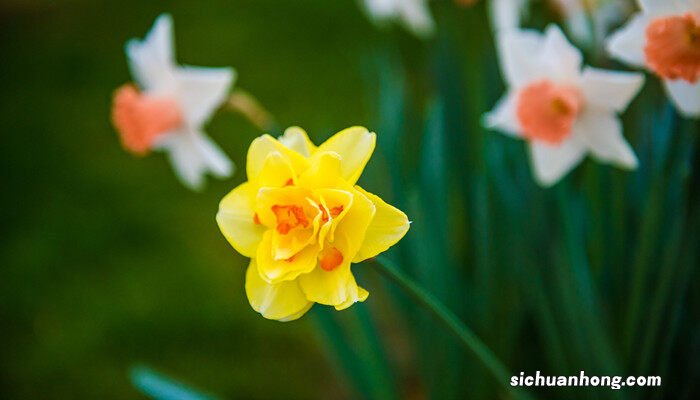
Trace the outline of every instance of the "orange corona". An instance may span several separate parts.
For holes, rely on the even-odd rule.
[[[526,86],[519,94],[517,108],[517,117],[522,127],[523,133],[526,138],[543,141],[554,145],[559,144],[567,138],[572,132],[575,121],[583,105],[583,99],[578,89],[572,86],[554,83],[547,80],[542,80]]]
[[[115,93],[112,114],[113,121],[120,135],[121,140],[125,148],[134,154],[147,154],[152,148],[154,143],[157,138],[178,128],[183,124],[183,115],[178,104],[174,100],[144,95],[132,84],[121,86]]]
[[[650,23],[646,30],[646,45],[644,50],[648,65],[660,77],[673,80],[682,79],[691,83],[697,82],[700,77],[700,14],[688,13],[684,15],[659,18]]]

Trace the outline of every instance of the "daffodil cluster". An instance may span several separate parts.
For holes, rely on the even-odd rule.
[[[247,159],[247,180],[224,197],[220,204],[217,220],[222,233],[238,252],[251,259],[246,276],[246,292],[251,306],[268,319],[287,321],[299,318],[317,302],[341,310],[366,299],[369,292],[357,285],[350,266],[375,256],[397,243],[409,230],[409,222],[405,214],[356,184],[375,147],[375,134],[362,127],[347,128],[317,147],[313,145],[304,130],[290,127],[278,141],[267,134],[255,139],[249,149]]]
[[[519,28],[519,14],[527,0],[512,1],[493,0],[493,11],[501,68],[510,89],[485,120],[485,126],[524,139],[529,143],[531,163],[536,180],[542,186],[554,185],[590,153],[597,161],[614,164],[625,169],[636,169],[638,162],[632,148],[623,137],[623,127],[616,114],[623,113],[645,83],[643,74],[582,67],[582,54],[564,35],[560,28],[550,25],[544,34],[531,30]],[[613,57],[633,65],[645,67],[662,79],[672,101],[682,115],[692,118],[700,117],[700,0],[637,0],[641,9],[624,28],[612,35],[607,41],[607,50]],[[593,5],[577,0],[559,1],[564,10],[581,12]]]
[[[339,132],[317,148],[301,128],[291,127],[278,140],[266,134],[252,141],[247,156],[247,180],[222,199],[216,219],[224,236],[239,253],[251,259],[246,276],[246,291],[251,307],[268,319],[287,321],[299,318],[317,302],[341,310],[366,299],[369,293],[357,284],[350,266],[375,256],[397,243],[410,228],[406,214],[356,185],[374,149],[376,134],[357,126]],[[491,0],[501,69],[508,87],[501,101],[484,118],[485,126],[527,141],[534,178],[541,186],[553,186],[590,154],[595,160],[634,170],[639,163],[632,146],[626,141],[620,116],[644,85],[644,75],[637,72],[623,72],[584,66],[583,55],[556,24],[541,32],[520,28],[520,19],[528,0]],[[206,172],[223,178],[232,175],[233,163],[204,132],[203,126],[219,106],[225,103],[236,72],[229,68],[179,67],[175,62],[171,17],[160,16],[144,40],[131,40],[125,49],[136,84],[124,85],[115,92],[112,117],[125,149],[141,155],[155,149],[167,152],[178,177],[190,188],[201,188]],[[632,65],[642,67],[661,78],[676,108],[687,117],[700,117],[700,0],[638,0],[641,11],[605,42],[611,56]],[[426,37],[435,30],[427,0],[364,0],[365,8],[375,21],[399,20],[416,34]],[[576,37],[575,22],[604,6],[612,6],[610,1],[555,0],[570,22],[569,35]]]

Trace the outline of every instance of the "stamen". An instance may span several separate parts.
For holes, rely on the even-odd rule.
[[[335,218],[339,215],[341,214],[344,209],[344,205],[341,205],[334,207],[329,210],[330,214],[330,217]],[[329,216],[324,207],[321,207],[322,217],[322,222],[325,222],[324,223],[329,221]]]
[[[516,113],[525,137],[534,140],[539,140],[553,144],[559,144],[571,134],[576,119],[583,105],[583,99],[578,89],[572,86],[557,84],[547,80],[543,80],[529,85],[520,91]]]
[[[342,264],[343,260],[343,255],[339,250],[334,247],[326,247],[319,255],[319,264],[322,269],[326,271],[331,271],[335,269]]]
[[[274,205],[270,208],[277,218],[277,226],[276,228],[279,233],[284,235],[288,234],[291,230],[299,226],[305,228],[309,226],[309,221],[302,207],[294,205]]]
[[[340,206],[332,207],[330,211],[331,217],[335,218],[340,215],[343,211],[344,210],[344,206],[342,205],[338,205]]]
[[[656,19],[649,24],[646,31],[647,42],[644,50],[648,66],[659,76],[668,79],[682,79],[690,83],[696,83],[700,77],[700,14],[687,13],[683,15],[665,17]]]

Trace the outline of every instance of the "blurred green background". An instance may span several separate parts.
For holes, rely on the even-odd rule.
[[[317,143],[349,125],[364,125],[378,133],[378,147],[359,184],[407,212],[413,223],[408,235],[388,255],[407,273],[451,308],[515,374],[525,373],[664,376],[663,389],[543,388],[531,391],[542,399],[697,399],[700,388],[700,282],[698,278],[700,221],[700,149],[697,123],[679,118],[652,76],[624,116],[625,134],[640,158],[640,169],[629,173],[588,159],[556,187],[542,190],[532,182],[524,142],[483,130],[479,121],[503,93],[484,2],[461,10],[450,0],[430,2],[439,30],[434,38],[423,43],[399,29],[376,30],[353,0],[240,0],[186,1],[4,0],[0,5],[0,128],[3,134],[0,263],[0,398],[143,399],[128,379],[129,368],[139,363],[223,398],[267,399],[286,398],[432,398],[507,399],[507,384],[489,376],[482,363],[376,273],[369,262],[353,268],[359,283],[371,292],[369,301],[338,314],[318,305],[302,320],[284,324],[265,320],[251,309],[244,294],[245,258],[237,254],[220,235],[214,219],[220,198],[245,179],[244,160],[249,142],[261,133],[240,115],[221,110],[206,129],[239,167],[233,179],[211,180],[203,193],[190,192],[178,182],[162,153],[139,159],[123,151],[109,120],[112,90],[130,80],[123,45],[130,37],[143,37],[161,12],[173,14],[178,60],[183,64],[236,67],[239,77],[236,85],[252,93],[274,115],[280,127],[301,125]],[[541,28],[555,19],[544,1],[533,2],[528,25]],[[585,60],[596,67],[621,69],[603,55],[588,51]]]
[[[237,164],[238,172],[228,181],[211,180],[203,193],[188,192],[176,179],[162,153],[138,160],[122,150],[109,118],[112,91],[130,79],[122,46],[128,38],[145,36],[157,14],[168,11],[174,16],[177,56],[181,63],[206,66],[234,66],[240,75],[237,85],[253,93],[275,116],[282,126],[299,124],[318,141],[341,129],[356,124],[368,124],[372,113],[363,81],[363,55],[369,45],[382,39],[353,1],[303,0],[243,0],[187,1],[4,0],[0,5],[0,128],[3,136],[0,169],[2,173],[0,265],[0,398],[143,398],[128,381],[127,369],[138,361],[208,391],[229,398],[336,398],[350,395],[325,354],[310,317],[287,325],[264,320],[249,307],[244,292],[245,259],[234,252],[218,231],[214,218],[221,197],[244,179],[244,158],[249,142],[260,133],[238,115],[220,111],[207,130]]]

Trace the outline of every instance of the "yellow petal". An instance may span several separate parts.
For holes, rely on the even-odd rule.
[[[398,242],[407,232],[410,226],[410,223],[406,215],[398,209],[386,203],[379,197],[366,191],[357,185],[356,189],[370,199],[376,208],[376,212],[368,228],[363,242],[358,252],[353,259],[353,263],[358,263],[362,261],[375,256],[385,251]]]
[[[290,258],[285,260],[276,260],[274,257],[273,242],[272,240],[273,232],[268,230],[264,235],[258,249],[256,260],[261,278],[268,283],[278,283],[283,281],[294,280],[301,274],[308,273],[314,269],[317,263],[318,250],[316,246],[307,246],[299,252],[295,254]]]
[[[290,321],[299,318],[310,309],[313,304],[306,299],[297,282],[298,281],[286,281],[275,284],[270,284],[261,279],[257,268],[256,261],[252,258],[246,274],[246,291],[249,302],[254,310],[261,314],[268,319],[284,321]]]
[[[358,203],[363,204],[362,194],[360,198],[354,198],[353,205],[336,232],[336,241],[326,245],[335,247],[343,257],[341,264],[335,268],[329,271],[317,266],[312,272],[298,277],[300,285],[308,300],[327,305],[342,307],[349,306],[348,302],[360,301],[364,292],[360,291],[351,272],[351,261],[362,238],[349,238],[348,233],[364,233],[360,226],[367,226],[369,222],[368,218],[363,221],[362,215],[356,207]],[[371,218],[373,212],[369,213],[365,210],[361,210]],[[341,233],[340,226],[345,226],[346,230]],[[373,207],[367,199],[368,207]],[[352,214],[353,208],[357,214]]]
[[[340,310],[350,307],[353,303],[365,301],[369,293],[364,289],[358,286],[350,268],[350,260],[343,260],[343,263],[338,267],[330,271],[325,270],[319,267],[315,268],[311,273],[299,276],[298,281],[302,290],[308,300],[322,304],[333,306]]]
[[[316,150],[316,146],[311,142],[306,132],[302,128],[294,126],[295,127],[290,127],[285,130],[284,135],[278,138],[279,142],[291,149],[308,158]]]
[[[355,282],[354,275],[351,282],[348,287],[348,296],[345,302],[339,305],[334,306],[336,310],[341,311],[348,308],[357,302],[363,302],[369,297],[369,292],[363,288],[358,286]]]
[[[301,317],[309,311],[315,303],[311,302],[308,302],[308,306],[296,313],[291,315],[284,318],[278,319],[278,321],[282,322],[286,322],[293,321],[300,318]]]
[[[372,201],[361,192],[352,188],[352,193],[353,197],[352,204],[340,223],[335,227],[333,242],[343,253],[349,260],[353,260],[363,244],[364,243],[366,234],[371,222],[375,215],[376,208]]]
[[[376,139],[376,135],[363,127],[351,127],[337,133],[325,142],[321,144],[311,158],[317,157],[317,154],[321,154],[328,151],[334,152],[340,155],[342,159],[341,172],[344,179],[353,184],[358,180],[365,166],[369,160],[375,147]]]
[[[254,210],[253,206],[255,201],[256,195],[254,188],[250,183],[246,182],[237,187],[224,197],[220,203],[216,219],[220,229],[223,234],[236,251],[247,257],[254,257],[265,229],[254,222]]]
[[[314,244],[314,230],[310,229],[306,229],[293,233],[295,234],[283,235],[276,231],[272,231],[272,239],[273,257],[278,260],[282,260],[287,259],[302,251],[305,248]]]
[[[353,279],[350,269],[350,260],[344,258],[343,263],[339,266],[331,271],[327,271],[317,266],[312,272],[299,276],[297,280],[303,292],[308,300],[322,304],[334,306],[346,303],[351,293]]]
[[[296,174],[302,173],[308,166],[308,162],[305,157],[293,150],[285,146],[269,135],[262,135],[253,141],[249,149],[247,157],[247,172],[248,180],[254,182],[258,179],[268,157],[272,152],[279,152],[282,156],[288,160],[293,169]]]
[[[269,154],[265,160],[255,183],[260,187],[283,187],[291,181],[292,183],[297,179],[293,168],[288,158],[287,158],[277,151],[274,151]]]
[[[328,219],[321,228],[319,232],[318,241],[322,248],[326,240],[333,242],[335,230],[342,220],[352,207],[353,199],[353,194],[345,190],[329,189],[319,189],[312,192],[320,201],[320,207],[324,210],[325,215]]]
[[[299,178],[299,185],[303,187],[312,189],[321,188],[337,188],[350,187],[343,177],[342,172],[342,165],[343,161],[340,155],[334,152],[325,151],[315,153],[311,159],[309,167]]]

